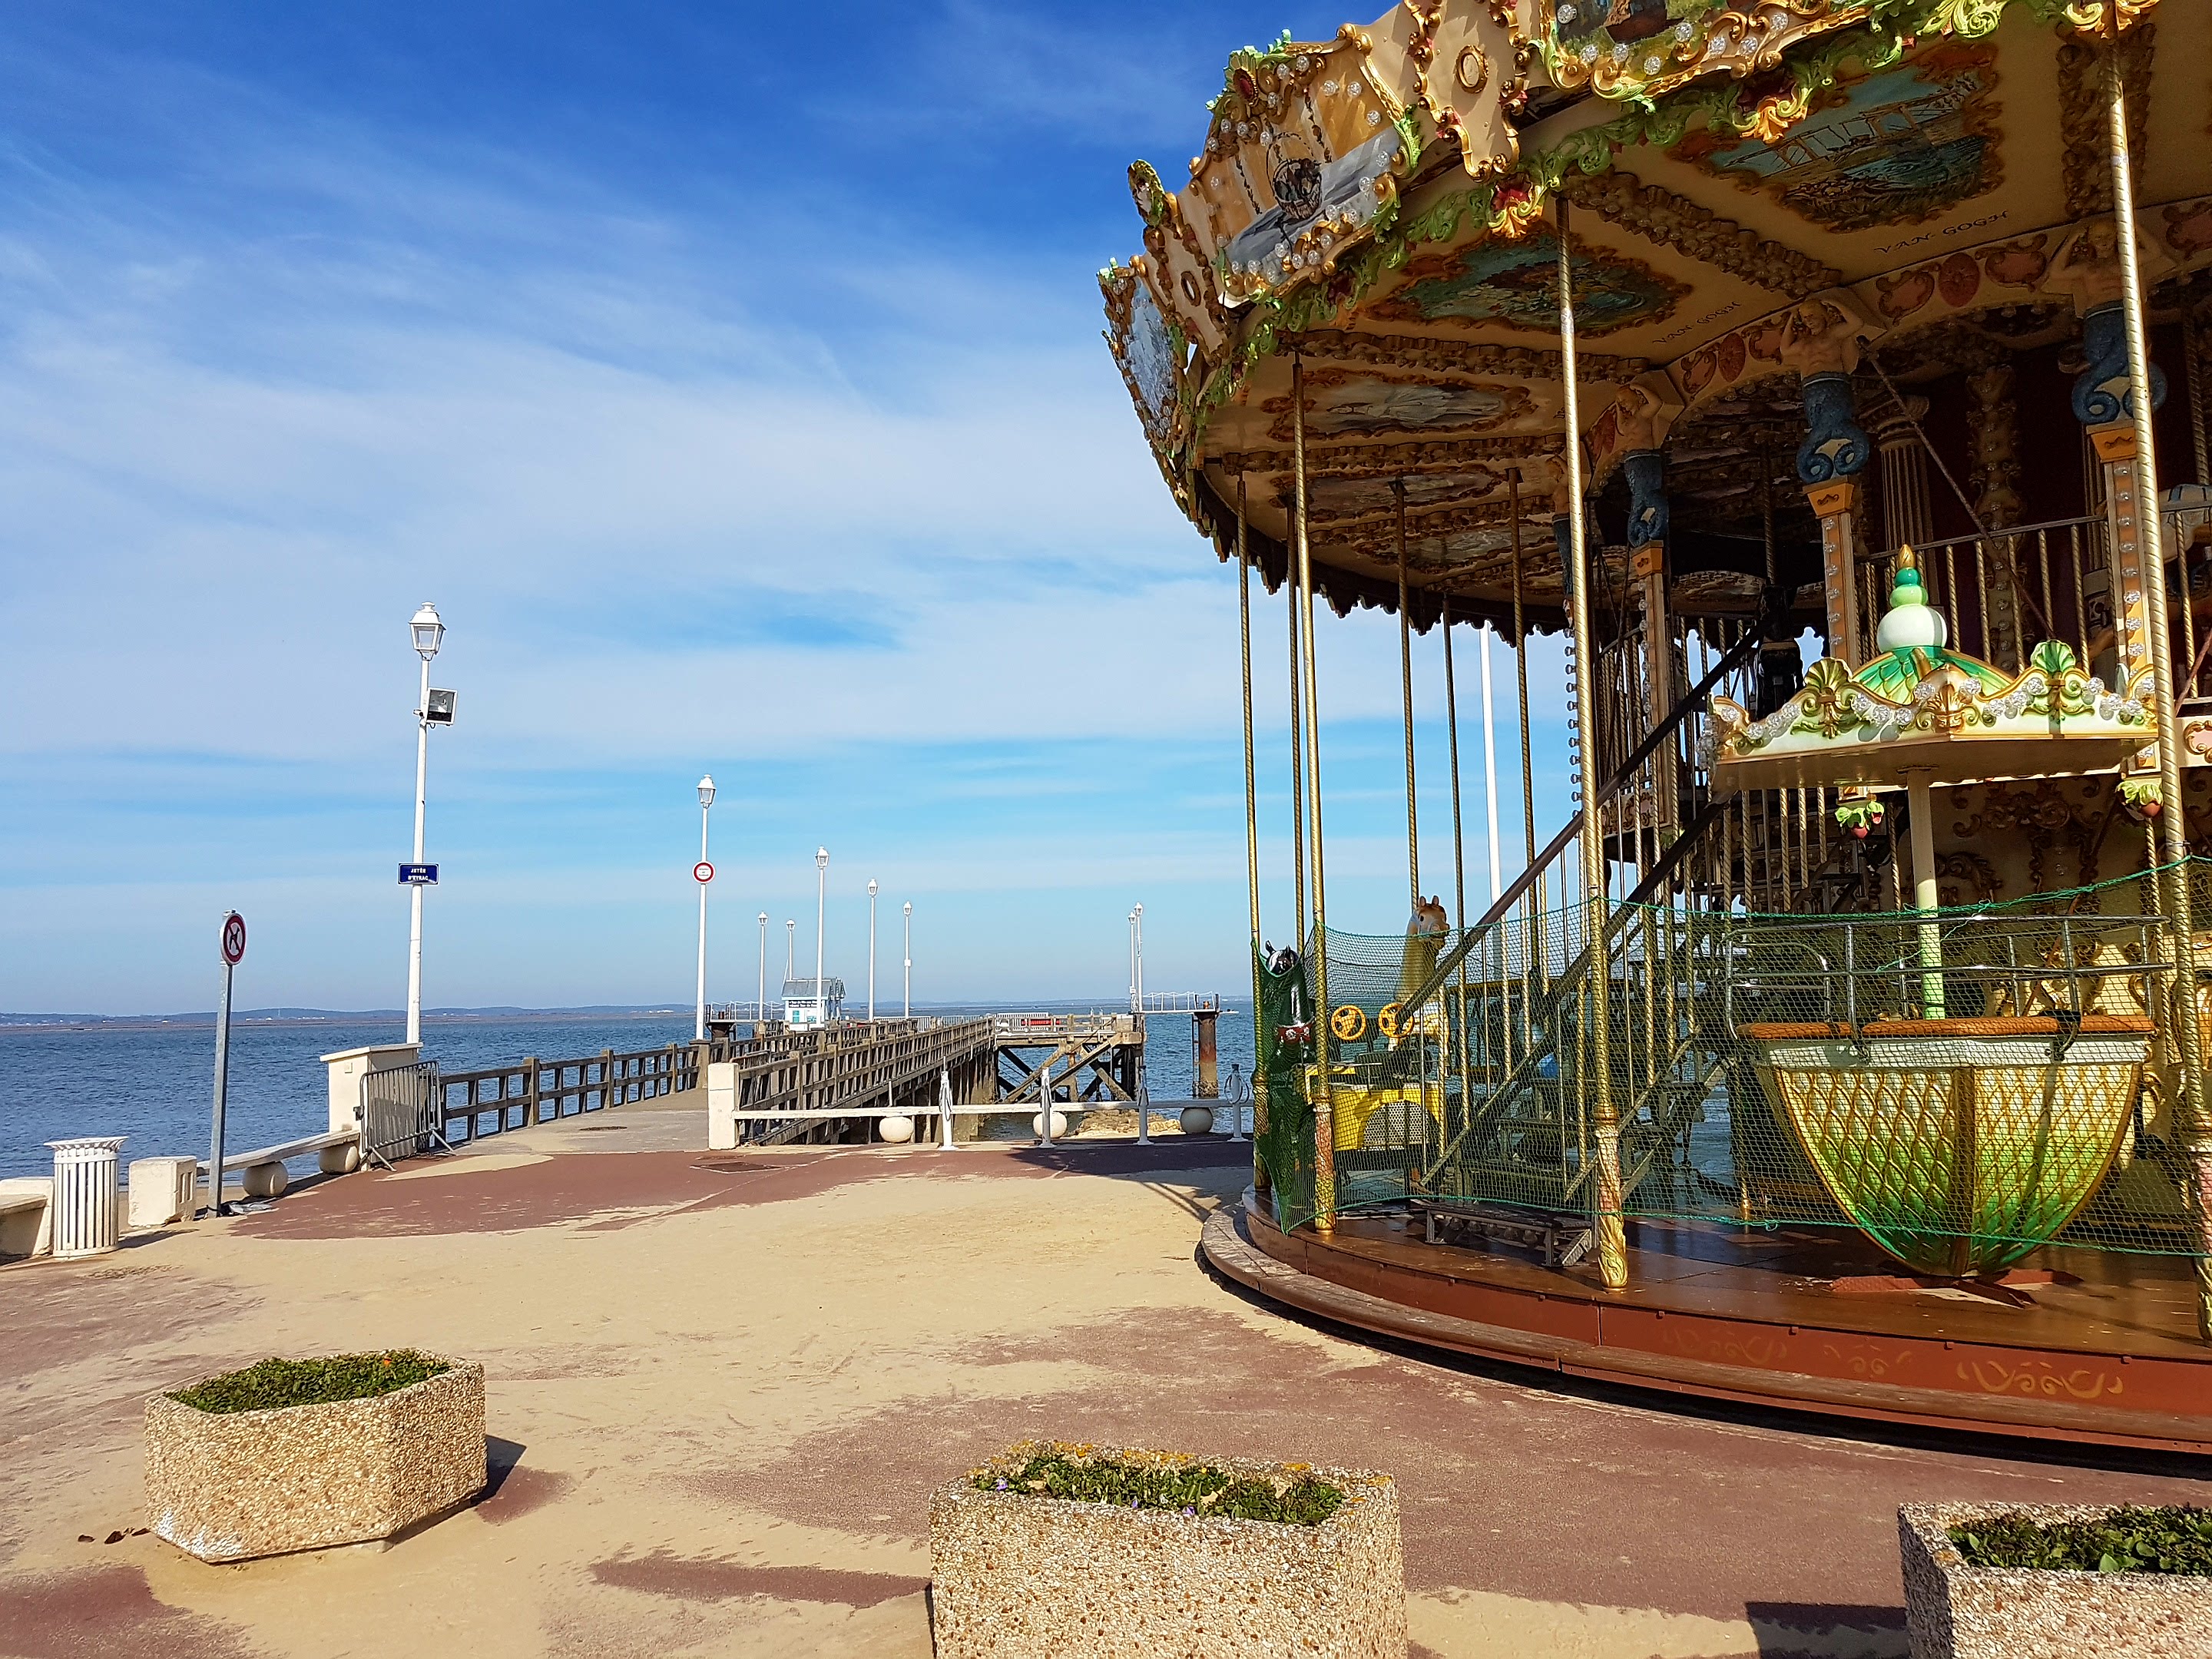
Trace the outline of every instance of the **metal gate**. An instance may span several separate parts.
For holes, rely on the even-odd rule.
[[[451,1148],[442,1135],[440,1116],[441,1093],[436,1061],[428,1061],[369,1073],[362,1079],[362,1115],[364,1158],[391,1167],[392,1161],[428,1152],[434,1146]]]

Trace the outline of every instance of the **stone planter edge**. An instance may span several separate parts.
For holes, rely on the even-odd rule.
[[[1403,1658],[1407,1640],[1401,1518],[1395,1480],[1379,1471],[1047,1441],[1024,1441],[934,1491],[930,1504],[933,1632],[939,1659],[1084,1653],[1132,1656],[1197,1644],[1222,1651],[1299,1651],[1322,1659]],[[1050,1498],[1035,1493],[976,1489],[975,1475],[1017,1468],[1031,1455],[1053,1450],[1103,1459],[1210,1465],[1242,1476],[1310,1474],[1340,1487],[1350,1500],[1330,1519],[1312,1527]]]
[[[2195,1659],[2204,1652],[2205,1631],[2212,1628],[2212,1577],[2153,1574],[1978,1568],[1967,1565],[1948,1532],[1958,1523],[2016,1513],[2040,1522],[2094,1520],[2110,1515],[2123,1505],[1954,1502],[1902,1506],[1899,1511],[1900,1554],[1911,1659],[2073,1659],[2089,1652],[2102,1659]]]
[[[417,1349],[450,1369],[390,1394],[361,1399],[228,1413],[205,1413],[169,1397],[208,1378],[196,1377],[146,1397],[144,1435],[148,1526],[156,1534],[204,1562],[226,1562],[385,1540],[465,1505],[481,1495],[488,1479],[483,1368],[480,1363]]]

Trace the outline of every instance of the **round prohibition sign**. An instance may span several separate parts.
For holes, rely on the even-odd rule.
[[[226,964],[234,967],[242,961],[246,947],[246,929],[242,916],[234,911],[227,915],[222,928],[220,948],[222,957]]]
[[[711,882],[714,876],[714,868],[710,862],[702,860],[695,866],[692,872],[696,881],[703,884]]]

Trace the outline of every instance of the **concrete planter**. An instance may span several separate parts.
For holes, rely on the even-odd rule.
[[[155,1533],[204,1561],[224,1562],[388,1538],[477,1496],[487,1480],[483,1374],[481,1364],[448,1359],[451,1370],[390,1394],[368,1399],[230,1413],[209,1413],[158,1394],[146,1401],[145,1443],[149,1523]]]
[[[1128,1461],[1200,1462],[1176,1455],[1028,1443],[933,1493],[930,1514],[934,1634],[938,1659],[1050,1659],[1076,1652],[1102,1659],[1149,1659],[1165,1653],[1300,1656],[1308,1659],[1405,1659],[1407,1639],[1399,1503],[1395,1482],[1385,1474],[1208,1458],[1201,1461],[1232,1474],[1264,1479],[1306,1472],[1343,1490],[1347,1502],[1325,1522],[1310,1527],[1140,1510],[975,1488],[972,1473],[1013,1472],[1035,1454],[1056,1449]]]
[[[1954,1504],[1907,1506],[1899,1510],[1899,1537],[1911,1659],[2203,1659],[2212,1639],[2212,1578],[2171,1575],[1977,1568],[1967,1565],[1948,1534],[1952,1525],[2014,1512],[2044,1522],[2097,1519],[2112,1512],[2112,1506]]]

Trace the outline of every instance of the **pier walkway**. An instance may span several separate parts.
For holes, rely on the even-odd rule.
[[[264,1212],[136,1237],[115,1256],[1,1267],[0,1653],[31,1659],[389,1656],[811,1656],[927,1659],[928,1491],[1024,1434],[1392,1469],[1402,1482],[1412,1627],[1421,1659],[1559,1654],[1587,1659],[1883,1659],[1905,1653],[1893,1507],[1939,1498],[2206,1502],[2212,1490],[2185,1459],[2059,1462],[2007,1443],[1815,1431],[1778,1413],[1657,1410],[1632,1396],[1382,1350],[1256,1305],[1195,1260],[1202,1226],[1247,1184],[1249,1148],[1215,1138],[938,1149],[807,1146],[706,1153],[695,1110],[642,1102],[487,1142],[475,1152],[309,1185]],[[493,1487],[473,1507],[392,1544],[210,1568],[140,1533],[143,1395],[259,1358],[408,1346],[474,1358],[487,1366]]]

